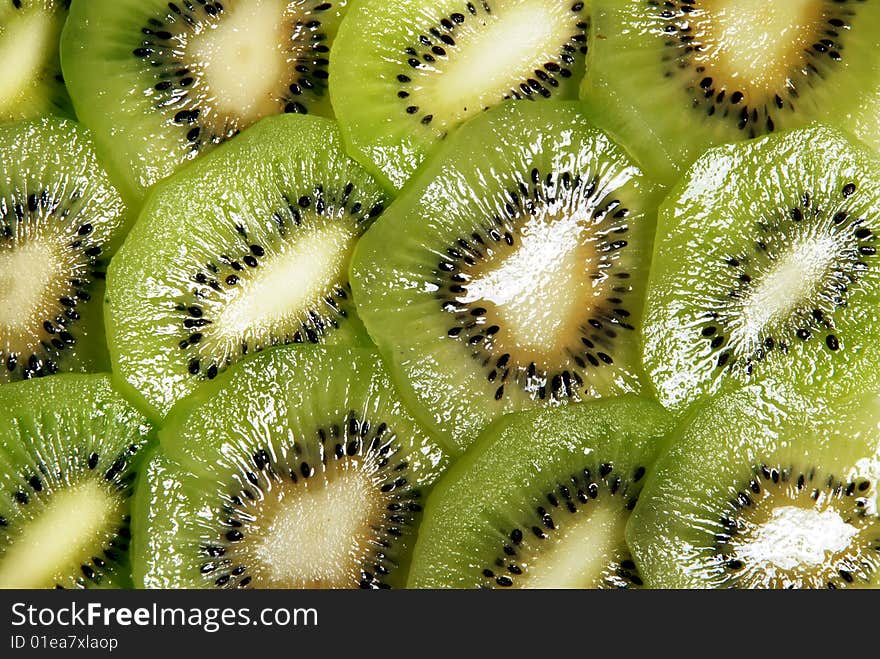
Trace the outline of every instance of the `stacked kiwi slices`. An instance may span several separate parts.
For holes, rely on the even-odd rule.
[[[876,0],[399,0],[0,0],[0,587],[261,589],[266,588],[880,588],[880,313],[880,114],[880,8]]]

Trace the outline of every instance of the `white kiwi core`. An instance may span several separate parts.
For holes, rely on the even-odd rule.
[[[366,472],[355,467],[335,472],[326,472],[324,479],[304,480],[298,485],[285,484],[266,491],[266,497],[259,505],[259,520],[245,536],[245,540],[237,550],[249,559],[254,586],[278,588],[355,588],[360,580],[360,567],[371,550],[370,539],[376,534],[372,528],[383,512],[383,498]]]

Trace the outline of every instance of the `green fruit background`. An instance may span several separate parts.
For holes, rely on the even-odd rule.
[[[876,0],[328,0],[0,0],[0,588],[460,588],[880,588],[880,379],[876,376],[880,338],[880,1]]]

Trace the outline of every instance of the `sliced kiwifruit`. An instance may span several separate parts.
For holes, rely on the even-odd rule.
[[[331,114],[327,89],[330,45],[349,0],[226,0],[222,3],[202,0],[90,0],[74,4],[62,39],[62,57],[65,74],[78,117],[94,131],[103,156],[126,184],[126,194],[139,201],[147,188],[199,154],[243,130],[262,117],[282,113]]]
[[[659,459],[648,478],[627,529],[627,539],[645,584],[651,587],[695,588],[880,588],[880,518],[877,507],[880,470],[880,398],[876,393],[839,400],[806,399],[796,395],[783,383],[753,384],[715,399],[693,413],[688,424],[673,432],[671,446]]]
[[[109,376],[62,374],[51,378],[0,386],[0,588],[78,588],[129,586],[130,499],[139,465],[137,455],[149,439],[151,429],[144,418],[111,388]]]
[[[880,121],[855,118],[854,109],[861,106],[875,108],[880,86],[880,3],[857,0],[680,0],[660,3],[654,0],[595,0],[592,7],[593,31],[588,69],[581,92],[591,117],[634,152],[648,173],[670,183],[709,146],[805,126],[818,120],[852,132],[875,144],[880,140]]]
[[[146,513],[135,520],[133,561],[136,584],[156,588],[380,588],[402,584],[427,489],[447,463],[443,452],[414,421],[397,398],[376,354],[366,349],[316,346],[292,346],[272,349],[242,362],[175,408],[160,435],[162,451],[155,457],[138,489],[136,509]]]
[[[179,399],[245,355],[278,344],[366,340],[350,299],[347,268],[355,243],[384,207],[386,195],[366,172],[343,154],[335,125],[325,118],[289,115],[269,118],[158,187],[150,196],[137,223],[109,270],[107,328],[113,364],[123,386],[148,412],[160,418]]]
[[[92,372],[105,370],[109,363],[105,346],[101,305],[106,265],[126,230],[126,206],[98,162],[88,133],[72,122],[61,119],[44,119],[0,125],[0,383],[69,371]]]
[[[656,248],[647,294],[644,334],[645,364],[663,404],[679,410],[697,398],[717,391],[725,379],[743,382],[772,375],[819,390],[870,391],[878,382],[876,365],[880,359],[880,319],[874,311],[880,303],[880,263],[875,259],[880,231],[880,170],[875,160],[847,142],[841,134],[826,128],[812,128],[712,150],[699,160],[661,207]]]
[[[425,425],[451,438],[456,449],[463,449],[485,425],[500,415],[520,409],[635,391],[640,388],[637,334],[654,230],[655,188],[608,137],[596,129],[579,113],[576,104],[509,103],[474,119],[449,139],[358,245],[352,267],[352,283],[361,317],[389,364],[399,387]]]
[[[58,44],[62,28],[66,18],[70,0],[0,0],[0,109],[0,122],[30,119],[49,114],[72,115],[72,110],[61,72]]]
[[[382,0],[365,0],[354,5],[341,26],[334,48],[330,91],[345,139],[351,150],[378,178],[399,189],[418,166],[432,146],[467,119],[507,99],[574,99],[583,73],[589,25],[588,3],[574,0],[410,0],[392,3]]]
[[[509,415],[489,427],[469,450],[444,475],[428,499],[409,578],[410,588],[633,588],[643,584],[625,542],[624,531],[632,509],[636,506],[645,475],[649,473],[658,451],[659,440],[669,428],[669,417],[657,403],[631,396]]]

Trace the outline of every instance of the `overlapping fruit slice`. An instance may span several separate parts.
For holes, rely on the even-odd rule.
[[[151,429],[146,420],[111,388],[109,376],[62,374],[49,378],[0,386],[0,588],[71,588],[124,587],[130,584],[128,550],[131,539],[130,499],[139,467],[139,454],[149,440]]]
[[[711,150],[698,161],[661,208],[656,249],[647,293],[644,352],[646,366],[663,404],[680,410],[694,400],[717,391],[726,379],[747,382],[770,375],[818,391],[849,393],[876,389],[880,339],[880,264],[877,260],[877,235],[880,230],[880,170],[875,160],[835,131],[819,127]]]
[[[648,173],[671,184],[707,147],[805,126],[814,121],[825,122],[873,144],[880,142],[880,122],[869,108],[875,107],[880,89],[880,37],[876,27],[880,18],[880,4],[855,0],[787,0],[779,3],[760,0],[686,0],[663,2],[648,0],[595,0],[592,5],[594,44],[581,93],[592,118],[634,152]]]
[[[162,418],[173,404],[247,354],[280,344],[364,340],[365,335],[350,300],[347,266],[356,241],[383,209],[388,199],[371,177],[343,154],[334,124],[327,119],[289,115],[269,118],[157,188],[110,269],[108,287],[108,334],[115,371],[122,385],[150,414]]]
[[[140,485],[135,506],[134,574],[136,583],[149,587],[182,588],[381,588],[402,584],[427,489],[446,465],[444,454],[415,422],[397,398],[376,354],[364,349],[306,346],[277,348],[243,362],[176,407],[160,435],[162,450],[153,458]]]
[[[669,417],[657,404],[631,395],[612,400],[583,403],[556,410],[541,410],[509,415],[491,426],[443,478],[429,497],[409,580],[410,587],[437,588],[633,588],[643,584],[624,540],[625,526],[659,449],[659,440],[669,427]]]
[[[875,393],[837,400],[801,398],[782,382],[751,385],[708,402],[694,413],[688,424],[673,433],[671,448],[660,458],[645,485],[626,535],[645,584],[652,587],[695,588],[871,588],[880,587],[880,518],[877,507],[880,472],[880,399]]]
[[[353,263],[352,285],[363,321],[390,365],[398,386],[426,425],[448,437],[459,451],[491,420],[511,411],[639,390],[638,342],[642,298],[654,233],[655,188],[619,147],[582,117],[575,104],[508,104],[475,119],[450,138],[359,244]]]

